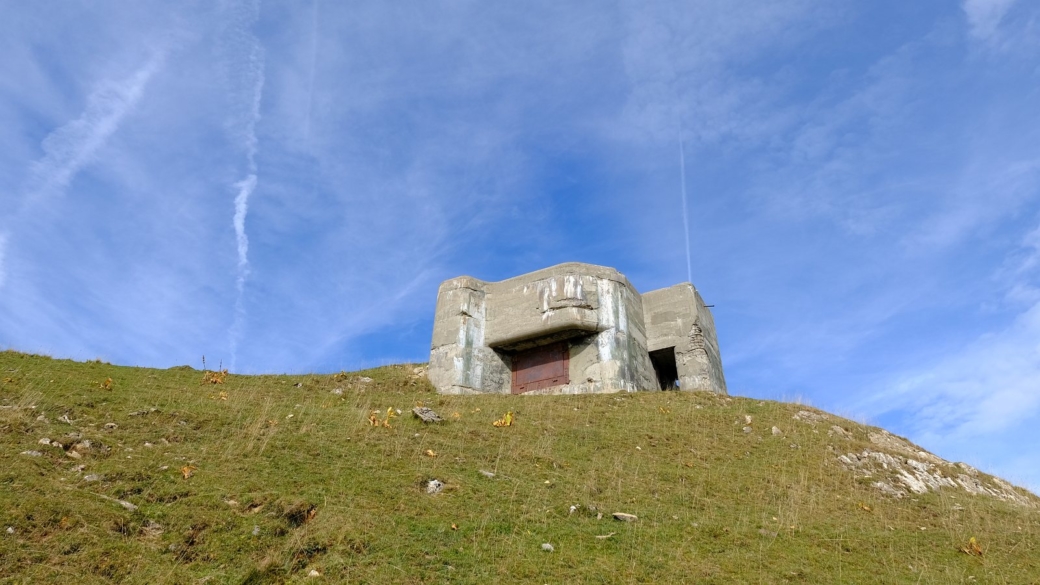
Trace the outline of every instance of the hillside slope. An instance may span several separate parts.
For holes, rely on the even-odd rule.
[[[56,360],[0,351],[0,577],[4,582],[265,583],[300,581],[394,583],[509,581],[539,583],[1040,583],[1040,499],[972,468],[942,461],[893,435],[799,405],[695,393],[647,393],[588,396],[441,396],[433,393],[419,366],[397,366],[330,376],[238,376],[184,369],[158,370]],[[419,403],[437,410],[445,422],[424,424],[409,412]],[[613,519],[614,511],[638,516],[632,523]],[[511,410],[512,425],[493,425]]]

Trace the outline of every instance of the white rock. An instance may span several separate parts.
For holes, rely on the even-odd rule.
[[[743,432],[747,434],[752,432],[753,431],[752,427],[748,426],[744,426],[742,429]]]
[[[751,425],[752,423],[752,416],[750,415],[745,415],[744,420],[746,425]]]
[[[39,444],[44,445],[50,445],[52,441],[48,438],[41,438],[38,442]]]
[[[809,423],[813,423],[820,422],[828,418],[827,415],[820,413],[816,413],[805,410],[797,412],[793,417],[794,419]]]
[[[493,472],[488,471],[484,470],[479,470],[479,473],[485,477],[490,478],[494,478],[496,474]]]
[[[778,436],[783,434],[781,430],[777,426],[773,426],[771,430],[773,436]]]
[[[335,388],[329,393],[336,395],[342,395],[344,392],[342,388]]]
[[[113,422],[109,422],[104,425],[104,428],[109,430],[113,430],[119,427],[118,426],[117,424]]]
[[[843,427],[836,425],[832,425],[829,431],[828,430],[828,435],[832,436],[836,436],[847,439],[851,438],[851,435]]]
[[[548,552],[554,552],[554,548],[552,544],[548,543],[544,543],[540,546],[542,550]]]
[[[316,577],[320,577],[321,575],[322,574],[318,571],[313,569],[308,573],[308,577],[314,578]]]
[[[435,479],[430,479],[426,484],[426,494],[436,494],[441,492],[444,488],[444,483],[439,480]]]
[[[632,514],[620,512],[616,512],[612,514],[613,518],[620,521],[629,522],[633,522],[638,520],[637,516]]]
[[[97,474],[89,474],[83,477],[83,481],[88,482],[92,482],[99,481],[102,479],[101,475]]]
[[[373,381],[373,379],[369,377],[365,376],[358,379],[359,382],[364,383],[369,383]]]
[[[32,450],[28,450],[20,453],[22,455],[24,455],[32,457],[39,457],[43,455],[43,453],[39,451]]]

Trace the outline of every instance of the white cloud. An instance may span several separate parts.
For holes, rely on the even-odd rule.
[[[960,352],[921,371],[903,377],[883,399],[885,410],[904,409],[914,413],[914,424],[919,432],[927,436],[961,438],[989,434],[1013,427],[1040,414],[1040,394],[1037,390],[1037,382],[1040,378],[1040,302],[1022,314],[1006,329],[982,336],[965,347]]]
[[[972,36],[981,40],[989,39],[995,33],[1004,17],[1016,0],[964,0],[962,8],[966,15]]]
[[[866,409],[876,414],[899,412],[906,413],[915,436],[926,442],[956,442],[997,435],[1040,417],[1040,395],[1037,384],[1040,379],[1040,299],[1021,291],[1032,290],[1037,265],[1040,260],[1040,225],[1023,236],[1018,251],[1010,255],[1008,266],[997,273],[997,281],[1009,290],[1007,298],[1013,302],[1030,302],[1006,327],[991,331],[966,344],[954,353],[925,366],[906,371],[894,378],[886,390],[870,400]]]
[[[165,51],[156,51],[145,63],[130,76],[119,81],[105,81],[87,97],[87,105],[80,117],[55,130],[45,138],[42,145],[45,155],[32,165],[29,196],[33,198],[58,192],[66,188],[77,172],[92,161],[97,153],[119,127],[124,118],[137,104],[150,80],[161,67],[165,58]]]

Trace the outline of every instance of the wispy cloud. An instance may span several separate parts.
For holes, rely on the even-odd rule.
[[[1017,0],[964,0],[962,8],[967,18],[972,36],[981,40],[989,39],[997,30],[1003,18]]]
[[[106,80],[87,97],[87,104],[81,116],[51,132],[41,144],[45,155],[32,165],[28,193],[30,199],[57,193],[65,189],[76,173],[93,160],[96,154],[119,127],[124,118],[137,104],[149,82],[162,65],[166,55],[165,51],[159,49],[143,65],[127,78],[116,81]]]
[[[33,205],[64,193],[75,176],[86,166],[90,164],[120,126],[124,119],[135,107],[141,98],[149,82],[162,66],[166,57],[165,49],[154,50],[150,58],[129,76],[120,80],[104,80],[87,96],[86,106],[80,116],[50,132],[41,144],[44,155],[30,165],[27,182],[18,201],[11,204],[0,228],[7,228],[0,238],[0,288],[6,283],[6,255],[7,243],[13,232],[16,236],[20,217]]]
[[[1037,382],[1040,378],[1040,302],[1018,316],[1007,328],[983,335],[955,354],[914,372],[908,372],[873,399],[870,411],[880,414],[897,410],[908,412],[914,432],[927,439],[961,439],[993,433],[1011,428],[1040,414],[1040,395],[1037,391]]]

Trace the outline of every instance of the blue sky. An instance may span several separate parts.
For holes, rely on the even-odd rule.
[[[856,2],[830,0],[486,3],[482,2],[59,2],[5,3],[0,31],[0,348],[150,367],[222,365],[238,372],[325,372],[427,358],[438,282],[463,273],[493,281],[568,260],[616,266],[643,292],[687,280],[678,151],[685,150],[692,279],[714,309],[731,394],[797,400],[893,430],[950,460],[963,460],[1040,492],[1040,4],[1023,0]]]

